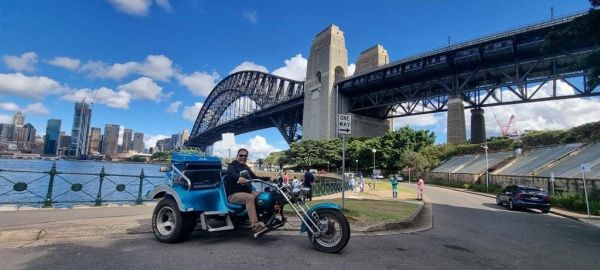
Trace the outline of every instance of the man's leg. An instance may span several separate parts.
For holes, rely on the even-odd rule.
[[[258,220],[254,200],[256,196],[259,193],[253,194],[242,192],[231,194],[228,199],[231,203],[245,204],[246,208],[249,218],[250,222],[253,227],[258,224]]]

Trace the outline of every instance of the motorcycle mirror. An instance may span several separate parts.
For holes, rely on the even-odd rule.
[[[246,170],[244,170],[240,172],[240,176],[242,177],[250,180],[251,178],[250,173]]]

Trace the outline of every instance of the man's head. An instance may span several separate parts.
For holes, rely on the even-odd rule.
[[[246,164],[248,157],[248,150],[244,148],[240,148],[237,153],[237,161],[242,164]]]

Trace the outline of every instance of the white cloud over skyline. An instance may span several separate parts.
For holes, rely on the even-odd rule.
[[[78,59],[71,58],[67,57],[55,57],[55,58],[49,61],[48,63],[55,66],[62,67],[69,70],[75,70],[79,68],[81,63],[82,62]]]
[[[275,146],[268,143],[265,137],[257,135],[242,143],[236,143],[231,149],[231,156],[234,157],[236,152],[239,148],[244,148],[248,149],[249,153],[249,159],[254,160],[260,158],[265,158],[272,152],[282,151]],[[220,157],[228,157],[230,148],[221,141],[213,143],[213,155]]]
[[[103,104],[109,107],[120,109],[128,109],[131,98],[130,94],[124,91],[115,91],[109,88],[101,87],[97,89],[89,89],[87,88],[78,90],[72,93],[63,96],[62,99],[74,102],[78,102],[85,98],[86,102],[89,102]]]
[[[3,56],[3,60],[6,66],[10,69],[14,71],[21,72],[31,72],[35,71],[35,65],[38,61],[37,53],[33,52],[26,52],[20,56],[16,56],[8,55]]]
[[[211,74],[204,72],[197,72],[197,71],[191,74],[182,74],[177,76],[180,84],[186,87],[193,95],[198,96],[208,96],[214,87],[218,82],[221,79],[219,74],[215,72]]]
[[[44,96],[48,94],[56,94],[64,92],[66,88],[56,81],[48,77],[42,76],[27,76],[21,73],[0,73],[0,94],[5,94],[37,99],[43,99]]]
[[[119,11],[130,15],[142,17],[148,15],[150,9],[153,4],[153,0],[107,0],[115,9]],[[158,6],[167,12],[172,12],[172,7],[169,0],[154,0],[157,6]]]
[[[176,113],[181,105],[182,105],[182,102],[180,101],[174,101],[176,102],[172,102],[166,110],[166,112],[171,113]]]
[[[151,78],[146,77],[142,77],[137,79],[126,84],[120,85],[117,88],[118,91],[122,91],[130,94],[133,99],[145,99],[149,100],[158,101],[162,98],[163,94],[162,92],[162,88],[154,82]]]
[[[196,119],[203,105],[203,103],[201,102],[197,102],[193,104],[195,105],[190,106],[186,106],[184,107],[182,115],[184,119],[194,122]]]

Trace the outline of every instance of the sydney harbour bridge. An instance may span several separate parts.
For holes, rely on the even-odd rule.
[[[575,19],[586,14],[582,13],[491,35],[417,55],[390,63],[385,49],[379,44],[362,52],[356,62],[356,70],[354,76],[347,76],[348,59],[343,33],[336,25],[330,25],[313,39],[308,61],[306,81],[296,81],[257,71],[244,71],[231,74],[216,85],[205,101],[195,122],[188,145],[204,148],[221,139],[221,134],[227,132],[239,134],[276,126],[288,143],[303,139],[330,139],[338,137],[335,127],[338,113],[352,113],[353,137],[381,135],[390,129],[389,118],[448,111],[448,143],[466,143],[466,132],[464,110],[471,109],[471,143],[484,142],[486,137],[483,107],[594,96],[600,95],[600,90],[588,88],[588,71],[578,67],[577,63],[586,56],[599,50],[598,44],[581,44],[550,53],[540,51],[549,32],[566,28]],[[569,85],[571,90],[560,89],[557,84]]]

